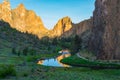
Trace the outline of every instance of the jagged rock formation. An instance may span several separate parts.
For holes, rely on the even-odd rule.
[[[24,6],[23,4],[20,4],[17,8],[13,9],[11,9],[9,0],[3,0],[5,1],[1,4],[0,5],[0,20],[2,20],[9,23],[13,29],[14,28],[17,29],[19,31],[26,33],[26,32],[32,34],[36,35],[40,38],[47,36],[52,38],[57,37],[68,37],[74,35],[79,35],[90,28],[89,26],[91,25],[91,20],[86,20],[78,24],[73,24],[70,18],[69,17],[65,17],[59,20],[57,24],[56,24],[52,30],[47,30],[44,26],[41,19],[34,13],[35,12],[31,10],[27,10]]]
[[[81,36],[82,34],[82,33],[86,32],[86,31],[91,29],[93,25],[92,24],[92,17],[91,19],[85,20],[77,24],[72,23],[72,28],[69,28],[71,29],[67,31],[62,34],[61,37],[68,37],[77,35]]]
[[[4,0],[5,1],[1,4],[0,5],[0,19],[1,19],[10,23],[12,23],[12,15],[11,11],[10,4],[9,2]]]
[[[120,15],[119,17],[120,13],[120,0],[96,0],[95,7],[96,7],[94,12],[93,21],[94,26],[92,30],[92,34],[90,44],[91,42],[90,46],[92,50],[96,53],[97,53],[98,60],[99,59],[120,59]]]
[[[25,5],[21,4],[15,9],[11,9],[10,4],[10,2],[6,0],[3,0],[5,1],[1,4],[0,5],[0,19],[1,19],[7,22],[14,28],[22,32],[26,32],[39,36],[37,37],[41,37],[44,36],[47,31],[47,30],[44,26],[41,19],[34,13],[35,12],[31,10],[27,10],[24,6]]]
[[[49,32],[49,36],[52,37],[64,37],[65,38],[70,37],[74,37],[75,35],[79,35],[79,36],[86,31],[91,29],[92,27],[92,18],[81,22],[77,24],[72,23],[71,19],[69,17],[65,17],[61,19],[60,19],[53,29]]]
[[[59,37],[63,34],[68,31],[72,28],[72,22],[70,18],[69,17],[65,17],[61,19],[58,21],[58,22],[54,27],[49,33],[49,36],[52,37]]]

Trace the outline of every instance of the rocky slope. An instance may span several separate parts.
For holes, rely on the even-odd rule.
[[[96,0],[95,7],[96,7],[94,12],[93,21],[94,26],[92,30],[92,34],[90,44],[91,49],[96,53],[97,53],[98,60],[99,59],[120,59],[120,15],[119,17],[120,13],[120,0]]]
[[[17,8],[13,9],[11,9],[10,4],[10,2],[6,0],[3,0],[5,1],[1,4],[0,5],[0,19],[1,19],[7,22],[14,28],[22,32],[26,32],[39,36],[37,37],[41,37],[44,36],[47,31],[47,30],[44,26],[41,19],[31,10],[27,10],[24,6],[23,4],[20,4]]]
[[[21,32],[15,29],[11,28],[11,26],[9,25],[10,24],[3,21],[0,21],[0,43],[2,43],[0,46],[0,50],[3,49],[1,50],[6,50],[6,48],[9,48],[11,52],[12,48],[14,48],[18,49],[22,51],[23,49],[27,47],[28,48],[34,49],[39,52],[41,49],[41,44],[42,46],[41,42],[38,37],[35,36],[30,34],[25,33],[21,33]],[[1,51],[0,51],[1,54],[3,52]],[[7,46],[4,45],[5,43],[6,45]]]

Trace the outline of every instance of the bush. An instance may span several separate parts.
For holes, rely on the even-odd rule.
[[[31,56],[36,55],[36,50],[34,49],[30,49],[29,51],[30,55],[33,55]]]
[[[23,55],[26,56],[27,56],[28,52],[28,48],[26,47],[27,48],[23,49]]]
[[[8,76],[16,76],[16,71],[13,65],[0,65],[0,78],[4,78]]]
[[[15,48],[12,48],[12,53],[16,55],[17,53]]]

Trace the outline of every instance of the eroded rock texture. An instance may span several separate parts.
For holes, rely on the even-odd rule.
[[[96,0],[95,7],[95,9],[93,17],[93,23],[94,27],[92,29],[92,34],[90,42],[91,47],[90,45],[90,48],[96,53],[97,53],[98,60],[99,59],[120,59],[120,0]]]
[[[13,9],[11,9],[10,4],[10,2],[6,0],[4,0],[2,4],[0,4],[0,19],[4,20],[4,21],[9,23],[11,26],[12,27],[22,32],[25,32],[36,35],[39,37],[41,37],[45,35],[48,30],[44,27],[43,23],[40,17],[36,15],[34,11],[30,10],[27,10],[24,6],[23,4],[20,4],[17,8]]]

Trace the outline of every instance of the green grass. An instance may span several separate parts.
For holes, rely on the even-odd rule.
[[[71,68],[62,68],[50,67],[38,65],[36,63],[32,63],[28,61],[26,63],[28,64],[24,65],[16,65],[20,62],[18,61],[19,62],[13,65],[15,66],[13,66],[16,72],[16,75],[9,75],[9,74],[4,76],[5,80],[65,80],[63,79],[70,80],[120,80],[120,69],[113,69],[111,70],[112,69],[99,70],[95,70],[88,68],[75,67]],[[20,56],[22,57],[12,57],[8,59],[12,59],[14,61],[18,60],[23,61],[24,59],[26,60],[28,59],[26,58],[30,56],[24,57]],[[56,54],[43,54],[42,56],[42,54],[38,57],[40,58],[44,58],[51,57]],[[5,72],[2,70],[6,70],[6,69],[8,65],[8,64],[4,64],[3,62],[1,63],[5,65],[5,68],[0,67],[2,71],[0,71],[1,72]],[[7,55],[6,58],[8,58]],[[5,74],[7,74],[6,71]],[[7,62],[9,63],[9,61]],[[3,78],[2,76],[1,78]],[[45,57],[42,57],[43,56]],[[14,73],[14,70],[13,71]],[[8,76],[10,77],[7,77]]]
[[[10,42],[3,41],[2,42],[0,38],[0,44],[3,44],[1,45],[0,46],[0,72],[1,78],[0,80],[120,80],[120,69],[109,69],[99,70],[95,70],[88,68],[75,67],[71,68],[63,68],[49,67],[38,65],[37,64],[35,61],[38,59],[48,58],[59,55],[57,53],[49,54],[41,54],[41,53],[36,55],[30,56],[31,55],[26,56],[20,55],[22,56],[13,55],[11,52],[12,49],[11,46]],[[24,62],[26,63],[25,65],[23,64]],[[50,49],[49,49],[50,51],[52,50]],[[43,48],[42,50],[44,50]]]
[[[60,61],[63,63],[68,64],[74,66],[88,67],[93,68],[101,69],[102,68],[114,68],[118,69],[119,68],[120,70],[120,64],[110,63],[101,62],[93,61],[85,60],[80,58],[76,56],[70,56],[72,57],[65,58],[62,60]]]
[[[101,70],[95,70],[87,68],[64,68],[48,67],[36,65],[31,66],[29,65],[30,66],[25,66],[21,68],[22,67],[17,67],[18,71],[17,70],[17,74],[18,72],[17,77],[12,77],[8,79],[11,80],[66,80],[64,79],[69,80],[120,80],[120,69],[116,70],[117,69],[109,70],[111,69]]]

